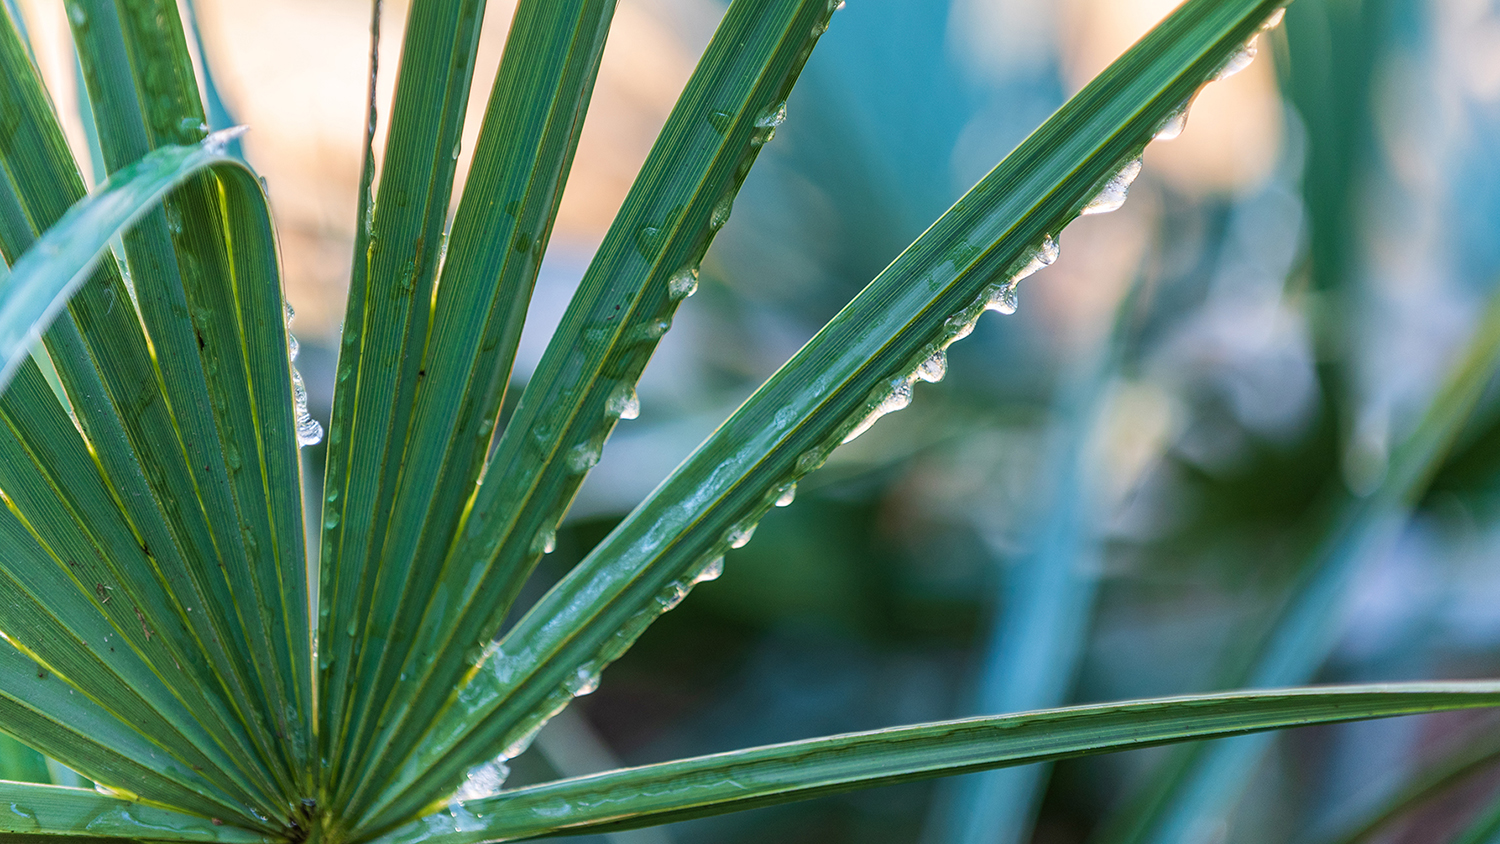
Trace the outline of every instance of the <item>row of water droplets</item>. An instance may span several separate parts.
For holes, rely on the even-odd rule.
[[[882,416],[905,408],[910,404],[916,381],[937,382],[946,374],[946,348],[972,332],[980,316],[988,309],[1012,315],[1018,307],[1017,290],[1019,282],[1057,260],[1060,251],[1056,238],[1049,234],[999,282],[990,285],[967,307],[945,321],[943,333],[937,341],[929,345],[904,374],[890,379],[872,392],[861,411],[845,426],[847,430],[840,442],[848,443],[869,429]],[[1122,208],[1129,189],[1142,170],[1142,157],[1136,154],[1096,186],[1093,196],[1079,208],[1080,216],[1108,213]],[[1254,35],[1217,70],[1210,81],[1221,81],[1248,67],[1256,56],[1258,35],[1280,24],[1286,9],[1279,8],[1271,14]],[[1151,140],[1165,141],[1177,138],[1184,129],[1196,91],[1159,125]]]
[[[640,402],[633,379],[621,379],[608,396],[604,408],[606,422],[637,419],[640,412]],[[584,474],[596,465],[601,457],[605,438],[611,428],[607,426],[567,450],[564,459],[569,471],[575,474]],[[674,307],[697,292],[699,285],[699,256],[692,259],[669,275],[667,281],[667,297]],[[776,128],[786,120],[787,105],[782,99],[759,112],[754,122],[750,143],[758,148],[774,138]],[[715,233],[727,223],[732,213],[737,186],[731,185],[711,209],[708,224],[711,233]],[[647,321],[635,329],[632,340],[642,343],[653,343],[661,339],[672,326],[672,317],[668,315]],[[552,553],[556,547],[556,524],[550,524],[541,528],[533,539],[532,550],[543,554]],[[656,234],[655,227],[647,226],[639,233],[638,240],[649,242]],[[842,5],[831,4],[829,13]]]
[[[1057,260],[1060,250],[1055,236],[1048,234],[1013,265],[1002,280],[988,285],[970,304],[946,320],[938,339],[924,348],[899,374],[873,390],[864,405],[840,429],[832,444],[813,447],[799,457],[789,478],[772,488],[751,513],[731,526],[712,547],[687,568],[687,573],[660,589],[651,602],[628,619],[591,659],[585,662],[505,735],[505,747],[496,758],[471,768],[450,809],[457,825],[477,820],[463,809],[462,802],[498,793],[510,768],[505,763],[526,751],[542,727],[574,698],[597,690],[602,669],[623,654],[656,618],[676,607],[696,584],[718,578],[723,572],[725,552],[748,545],[762,516],[771,508],[793,504],[799,479],[821,466],[836,446],[854,440],[885,415],[909,406],[917,381],[936,383],[947,374],[947,347],[969,335],[986,310],[1012,315],[1017,308],[1017,286],[1021,281]],[[1079,208],[1079,215],[1106,214],[1123,206],[1130,187],[1143,168],[1137,152],[1097,186],[1094,196]],[[606,402],[605,414],[616,419],[635,419],[640,408],[633,384],[620,383]],[[786,104],[780,101],[758,115],[751,143],[766,144],[786,117]],[[692,295],[698,286],[698,268],[690,265],[669,276],[669,295],[675,302]],[[1220,81],[1247,67],[1256,54],[1256,34],[1215,73],[1211,81]],[[1184,131],[1192,96],[1160,124],[1152,140],[1172,140]],[[598,461],[599,449],[591,440],[569,452],[570,466],[584,472]],[[726,222],[734,199],[731,193],[715,207],[710,222],[716,230]],[[555,547],[555,525],[544,528],[537,538],[538,551],[551,552]],[[1277,9],[1258,30],[1263,32],[1279,24],[1285,10]],[[844,6],[841,0],[830,0],[828,13]],[[662,321],[661,334],[670,326],[670,319]]]
[[[290,303],[284,300],[284,320],[287,332],[288,350],[293,392],[296,434],[300,448],[315,445],[322,440],[323,432],[321,424],[311,417],[308,407],[308,396],[305,382],[295,363],[300,351],[300,344],[291,330],[291,324],[295,317],[295,313]]]

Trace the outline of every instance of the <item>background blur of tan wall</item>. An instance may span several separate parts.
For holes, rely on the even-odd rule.
[[[368,67],[370,3],[352,0],[198,0],[200,24],[212,69],[234,118],[252,128],[245,141],[247,158],[267,179],[281,239],[288,296],[298,313],[298,335],[328,341],[340,328],[351,252]],[[598,244],[723,9],[716,0],[621,0],[554,235],[553,248],[585,255]],[[1059,43],[1068,85],[1075,90],[1172,8],[1173,0],[961,0],[955,4],[952,46],[979,73],[1001,69],[1027,45]],[[1276,158],[1282,118],[1272,62],[1264,59],[1225,84],[1211,86],[1195,105],[1189,130],[1175,143],[1152,146],[1146,173],[1183,192],[1198,193],[1241,189],[1265,177]],[[37,53],[74,146],[87,161],[61,0],[21,0]],[[488,5],[460,161],[459,182],[464,178],[515,1],[493,0]],[[380,102],[390,102],[407,2],[384,3],[379,84]],[[1071,253],[1088,257],[1086,270],[1128,264],[1103,243]],[[1059,280],[1055,297],[1062,307],[1080,290]],[[1138,234],[1108,240],[1133,253],[1144,239]],[[384,149],[382,120],[376,149]]]

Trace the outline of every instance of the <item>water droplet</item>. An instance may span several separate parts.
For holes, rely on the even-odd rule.
[[[722,228],[728,221],[732,213],[734,194],[731,190],[717,202],[711,212],[709,223],[711,229],[716,231]]]
[[[460,157],[461,147],[461,140],[457,140],[454,144],[451,155],[452,160],[456,161]]]
[[[11,821],[10,824],[13,828],[28,829],[35,829],[40,826],[34,810],[20,805],[18,803],[12,802],[10,806],[11,813],[21,819],[20,821]]]
[[[1129,187],[1140,174],[1142,167],[1142,159],[1137,157],[1127,163],[1116,173],[1108,179],[1099,191],[1082,209],[1080,213],[1084,215],[1107,213],[1122,207],[1127,197]]]
[[[786,507],[794,502],[797,486],[795,482],[789,482],[777,488],[777,496],[774,502],[774,506],[779,507]]]
[[[835,6],[835,11],[841,10],[845,8],[846,4],[845,0],[837,0],[837,4]]]
[[[1055,262],[1060,253],[1060,248],[1053,235],[1047,235],[1028,260],[1012,277],[1011,282],[1019,282],[1043,268]]]
[[[68,16],[73,25],[80,28],[86,27],[88,23],[88,16],[86,10],[77,2],[68,3]]]
[[[471,768],[466,775],[465,782],[453,796],[456,801],[476,800],[491,797],[499,793],[511,771],[505,763],[506,758],[502,757]]]
[[[606,415],[624,420],[630,420],[639,417],[640,403],[634,388],[630,383],[622,382],[611,393],[606,403]]]
[[[347,625],[345,629],[346,635],[349,637],[357,636],[358,628],[356,621],[352,620]]]
[[[668,612],[677,607],[687,595],[692,584],[675,581],[664,588],[656,597],[656,603],[662,612]]]
[[[698,267],[686,267],[676,272],[669,278],[668,285],[669,297],[676,302],[693,295],[698,287]]]
[[[1215,81],[1222,81],[1243,70],[1251,64],[1257,54],[1257,37],[1252,37],[1225,63],[1213,77]]]
[[[576,474],[581,474],[587,471],[597,464],[600,456],[600,450],[592,443],[583,443],[573,447],[568,453],[567,464],[572,472]]]
[[[295,366],[291,366],[291,371],[296,429],[299,448],[314,445],[321,441],[323,434],[322,426],[310,416],[306,386],[302,376]],[[288,301],[283,298],[283,318],[288,340],[288,361],[295,361],[300,351],[300,344],[291,331],[290,326],[296,315],[294,309]],[[347,364],[339,370],[340,382],[348,377]],[[350,345],[350,338],[345,337],[345,346]]]
[[[203,150],[212,154],[223,154],[230,142],[242,135],[248,130],[248,126],[237,126],[211,133],[200,143]]]
[[[766,144],[774,138],[776,128],[783,123],[786,117],[786,104],[784,100],[770,106],[759,114],[754,122],[754,131],[751,138],[751,143],[757,146]]]
[[[670,329],[672,322],[668,316],[645,322],[633,332],[637,342],[653,342],[660,339]]]
[[[328,492],[325,500],[330,503],[336,501],[339,495],[337,488],[331,488]]]
[[[754,125],[761,128],[774,128],[779,126],[785,121],[787,114],[787,108],[785,100],[768,107],[757,116]]]
[[[710,113],[708,119],[712,127],[721,135],[725,133],[733,123],[733,113],[722,110],[715,110]]]
[[[190,142],[195,142],[206,135],[209,127],[204,121],[196,117],[189,116],[180,119],[178,125],[179,134]]]
[[[988,299],[985,305],[986,310],[993,310],[1006,315],[1014,314],[1018,306],[1017,283],[1013,280],[993,286],[988,291]]]
[[[724,556],[715,556],[702,566],[695,575],[692,582],[695,584],[715,580],[722,575],[724,568]]]
[[[799,477],[807,474],[821,467],[826,462],[827,453],[820,448],[814,447],[799,455],[795,467],[795,472]]]
[[[315,445],[321,441],[323,436],[323,429],[320,423],[311,417],[308,408],[308,400],[306,386],[300,373],[295,367],[291,370],[293,390],[297,439],[299,447],[306,447]]]
[[[652,225],[641,226],[636,233],[635,240],[638,252],[648,259],[653,259],[660,244],[662,237],[660,228]]]
[[[597,690],[600,680],[599,672],[586,665],[579,668],[572,677],[567,680],[564,685],[572,695],[576,697],[590,694]]]
[[[960,313],[948,318],[944,323],[944,330],[942,344],[946,346],[965,338],[972,333],[976,325],[976,315],[967,313]]]
[[[533,541],[531,549],[533,553],[548,554],[553,553],[556,549],[557,540],[555,528],[547,527],[543,527],[537,534]]]
[[[166,220],[169,231],[173,234],[181,234],[184,228],[183,217],[180,209],[175,202],[166,204]]]
[[[1158,128],[1153,136],[1153,140],[1168,141],[1173,140],[1180,136],[1186,126],[1193,98],[1189,98],[1180,107],[1170,114]]]
[[[731,528],[726,534],[725,539],[731,549],[736,549],[742,548],[750,542],[756,529],[756,523],[747,524],[741,523]]]
[[[1272,13],[1260,27],[1260,31],[1267,31],[1276,27],[1282,23],[1286,11],[1285,7],[1281,7]]]
[[[940,381],[946,376],[947,364],[946,352],[941,348],[934,351],[932,355],[921,363],[914,374],[918,379],[930,383],[935,383]]]
[[[876,403],[845,437],[842,442],[847,444],[865,432],[879,419],[885,415],[905,408],[910,404],[912,397],[912,382],[900,378],[891,388],[885,398]]]

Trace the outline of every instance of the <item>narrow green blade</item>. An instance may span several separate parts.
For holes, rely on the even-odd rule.
[[[440,572],[440,563],[482,466],[509,377],[531,293],[586,112],[614,8],[614,0],[528,0],[517,7],[478,140],[468,182],[454,220],[434,306],[433,327],[421,370],[401,475],[371,607],[353,711],[359,713],[351,755],[361,761],[378,723],[390,723],[420,689],[399,677],[419,671],[408,663],[409,649]],[[350,777],[344,785],[355,788],[364,777]],[[367,772],[357,760],[347,770]]]
[[[378,193],[368,218],[358,222],[368,230],[356,246],[330,427],[322,526],[319,644],[323,758],[328,759],[325,782],[342,781],[353,710],[352,691],[367,682],[364,649],[380,649],[367,630],[391,505],[402,470],[404,448],[430,326],[433,286],[441,259],[443,234],[484,8],[483,0],[435,0],[410,6]]]
[[[116,173],[98,191],[78,203],[53,226],[12,266],[8,285],[0,293],[0,388],[4,387],[29,356],[29,348],[65,308],[70,298],[87,280],[113,238],[140,217],[153,212],[156,203],[177,184],[209,166],[230,160],[223,154],[224,143],[238,131],[218,134],[195,146],[162,148]]]
[[[8,803],[11,811],[0,814],[0,833],[19,841],[67,838],[86,839],[124,839],[181,842],[217,842],[221,844],[270,844],[276,839],[260,833],[200,817],[82,789],[16,782],[0,781],[0,803]]]
[[[180,661],[196,672],[206,662],[198,684],[211,699],[217,689],[234,689],[227,697],[237,702],[238,716],[227,720],[246,720],[254,705],[239,676],[241,662],[231,656],[195,579],[179,536],[194,540],[192,510],[178,506],[195,495],[146,339],[126,285],[111,255],[105,253],[94,276],[80,288],[44,336],[49,356],[63,382],[98,465],[136,532],[139,552],[152,576],[124,578],[144,594],[139,607],[156,634],[172,640]],[[83,195],[83,184],[40,82],[13,28],[0,25],[0,109],[11,116],[0,157],[7,178],[0,181],[0,251],[12,262]],[[14,418],[22,436],[34,442],[55,434],[55,430],[26,433],[43,415],[34,416],[24,410]],[[136,558],[125,554],[115,562],[136,566]],[[255,754],[244,752],[235,758],[253,761]],[[205,660],[192,658],[194,650],[204,650]],[[175,607],[175,614],[158,612],[163,606]]]
[[[153,626],[131,595],[137,589],[115,564],[115,560],[135,560],[134,572],[144,574],[136,538],[117,524],[112,543],[96,544],[116,505],[106,489],[90,484],[94,469],[72,425],[27,354],[29,343],[57,313],[119,230],[152,207],[163,193],[192,173],[222,159],[220,138],[198,146],[165,151],[121,172],[62,219],[18,261],[0,298],[0,378],[24,364],[23,376],[0,404],[9,425],[0,434],[8,506],[14,511],[6,528],[17,531],[14,550],[0,564],[10,579],[1,588],[13,597],[6,603],[9,613],[32,614],[27,624],[7,616],[8,635],[109,706],[147,707],[120,716],[160,739],[191,764],[211,774],[230,774],[224,786],[246,803],[269,807],[277,804],[261,784],[233,774],[240,770],[239,754],[205,734],[202,722],[182,706],[184,700],[212,720],[221,714],[193,688],[157,675],[181,667],[178,654],[161,639],[152,646]],[[30,557],[21,548],[35,548]]]
[[[208,777],[249,804],[275,805],[272,795],[236,774],[245,740],[237,726],[197,682],[199,651],[179,652],[173,639],[158,634],[151,619],[173,619],[176,613],[159,602],[161,592],[149,588],[155,574],[90,457],[86,445],[36,366],[29,361],[0,401],[0,489],[16,523],[5,528],[25,531],[27,539],[0,556],[0,591],[8,595],[0,622],[11,638],[124,717],[124,707],[149,707],[127,719],[199,768]],[[42,621],[19,622],[27,613]],[[85,681],[79,670],[98,675]]]
[[[493,753],[516,756],[550,715],[596,684],[599,673],[698,580],[716,575],[722,553],[747,542],[759,517],[801,477],[818,467],[837,444],[857,434],[880,414],[904,405],[917,379],[938,376],[944,348],[967,333],[992,301],[1003,307],[1016,280],[1055,257],[1053,236],[1103,191],[1209,78],[1217,77],[1280,4],[1274,0],[1189,0],[1055,114],[905,251],[752,397],[479,661],[424,738],[399,742],[411,755],[399,765],[371,823],[395,823],[455,785],[465,768]],[[612,306],[605,301],[605,313],[586,315],[606,323]],[[523,529],[512,532],[513,541],[537,535]]]
[[[610,772],[505,792],[492,798],[460,803],[380,836],[379,844],[474,844],[551,834],[616,830],[695,818],[888,784],[1120,750],[1298,726],[1500,705],[1500,684],[1484,682],[1335,687],[1171,698],[1088,706],[924,724],[787,743]]]
[[[729,213],[735,193],[784,112],[784,101],[834,7],[828,0],[741,1],[731,5],[634,184],[508,424],[462,525],[443,529],[454,534],[451,551],[444,535],[424,537],[417,567],[443,567],[434,593],[447,598],[430,602],[417,629],[409,665],[420,672],[411,708],[390,719],[382,760],[373,766],[382,787],[400,753],[407,752],[494,633],[520,585],[549,546],[559,521],[620,416],[633,414],[635,384],[680,303],[695,288],[698,263]],[[376,793],[368,790],[351,808],[361,814]],[[535,249],[532,233],[522,233],[513,244]],[[455,473],[446,483],[469,480]]]
[[[251,673],[273,740],[260,731],[261,752],[286,793],[303,790],[290,782],[306,775],[311,751],[309,649],[292,641],[305,636],[286,628],[287,612],[305,617],[303,592],[282,571],[302,570],[301,544],[276,526],[300,519],[300,488],[267,489],[261,472],[239,471],[250,456],[239,453],[258,441],[254,369],[272,370],[286,365],[271,354],[249,359],[249,348],[269,353],[274,342],[257,342],[255,332],[284,334],[282,303],[278,299],[268,310],[243,312],[235,288],[260,290],[250,279],[235,279],[243,258],[231,253],[217,182],[207,175],[187,181],[166,199],[164,211],[148,215],[123,237],[141,317],[149,337],[174,424],[186,454],[188,477],[212,542],[193,562],[221,628],[231,632],[242,663]],[[171,0],[84,0],[70,17],[107,167],[113,170],[164,144],[197,142],[205,134],[204,112],[176,3]],[[295,451],[259,456],[273,459],[272,472],[297,478]],[[269,287],[278,288],[274,249],[260,259],[270,270]]]

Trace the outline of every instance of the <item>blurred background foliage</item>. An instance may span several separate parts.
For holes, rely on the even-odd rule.
[[[832,458],[729,564],[724,577],[662,620],[518,761],[512,784],[759,743],[987,712],[1231,687],[1282,605],[1305,584],[1340,500],[1371,494],[1466,339],[1500,275],[1500,9],[1497,0],[1297,0],[1249,70],[1204,90],[1180,139],[1153,145],[1124,209],[1069,226],[1058,263],[1024,284],[1017,314],[985,317],[973,337],[951,349],[950,376]],[[701,293],[684,308],[640,384],[641,416],[616,432],[532,587],[539,595],[902,248],[1078,88],[1171,8],[1170,0],[851,0],[821,44],[704,266]],[[354,224],[370,4],[354,0],[197,0],[195,11],[221,121],[250,124],[243,153],[269,181],[314,414],[326,421]],[[1415,509],[1390,517],[1349,555],[1348,573],[1313,605],[1327,634],[1296,646],[1318,682],[1495,676],[1500,672],[1500,398],[1488,394]],[[1436,795],[1380,827],[1374,841],[1443,841],[1493,801],[1500,783],[1494,716],[1456,715],[1290,731],[1251,758],[1224,815],[1181,841],[1335,841],[1430,766],[1457,766]],[[1054,772],[1006,772],[831,798],[612,837],[631,842],[1111,842],[1170,754],[1158,749],[1060,764]],[[721,12],[717,0],[622,0],[513,378],[523,383]],[[36,54],[81,160],[89,160],[61,2],[10,0],[22,8]],[[496,66],[513,3],[490,0],[478,66]],[[405,4],[384,3],[383,67],[394,67]],[[475,90],[458,176],[462,180],[487,91]]]

